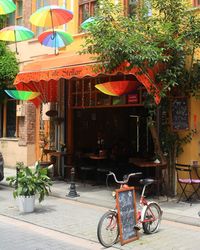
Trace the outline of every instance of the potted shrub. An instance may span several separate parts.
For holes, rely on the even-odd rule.
[[[51,180],[47,175],[48,168],[41,168],[39,164],[38,163],[35,165],[35,169],[31,169],[30,167],[24,166],[24,162],[18,162],[16,168],[17,166],[17,172],[16,176],[11,176],[6,178],[6,179],[9,183],[10,186],[14,186],[15,188],[13,192],[13,196],[18,199],[19,206],[19,210],[22,212],[32,212],[34,211],[35,203],[35,196],[39,196],[38,197],[39,202],[43,201],[45,196],[48,196],[51,191],[49,187],[53,184]]]

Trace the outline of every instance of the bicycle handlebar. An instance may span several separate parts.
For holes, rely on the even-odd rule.
[[[115,182],[122,185],[123,184],[129,183],[128,182],[131,176],[134,176],[142,174],[142,172],[130,173],[127,177],[127,178],[122,181],[117,180],[116,176],[113,172],[109,172],[109,174],[107,174],[107,177],[112,175],[114,178]]]

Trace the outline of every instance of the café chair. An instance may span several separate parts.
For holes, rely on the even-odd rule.
[[[177,202],[179,202],[184,195],[186,199],[186,201],[191,201],[192,198],[195,194],[199,199],[200,197],[198,193],[198,190],[200,186],[200,179],[194,178],[192,176],[192,166],[185,164],[176,164],[175,169],[176,169],[177,177],[177,181],[181,189],[181,193],[180,194]],[[187,194],[187,190],[186,190],[189,185],[192,189],[192,193],[190,194],[191,195]]]
[[[85,187],[86,182],[85,182],[88,178],[90,176],[94,176],[95,174],[95,170],[97,169],[93,166],[84,165],[80,166],[80,176],[81,180]]]

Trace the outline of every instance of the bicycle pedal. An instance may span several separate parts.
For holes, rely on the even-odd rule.
[[[134,228],[137,232],[138,231],[142,229],[141,228],[139,225],[135,225]]]

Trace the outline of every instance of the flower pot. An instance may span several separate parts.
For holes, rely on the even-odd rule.
[[[19,196],[18,199],[19,210],[20,212],[29,213],[34,211],[35,205],[35,195],[31,196]]]

